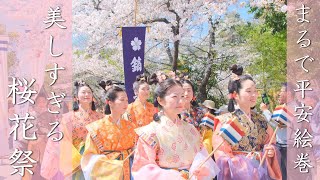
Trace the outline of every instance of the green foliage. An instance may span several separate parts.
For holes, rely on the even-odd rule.
[[[251,44],[253,48],[253,53],[258,53],[257,58],[252,60],[252,63],[247,69],[250,74],[256,75],[260,76],[258,78],[259,82],[261,82],[260,86],[264,89],[268,89],[273,88],[279,86],[282,82],[286,81],[286,57],[287,51],[286,49],[287,45],[286,32],[281,33],[273,34],[271,29],[267,29],[267,31],[262,33],[260,32],[261,25],[246,25],[238,29],[242,35],[247,41],[247,43]]]
[[[248,24],[248,25],[240,27],[238,29],[240,33],[253,48],[253,53],[257,53],[259,56],[251,61],[251,65],[245,69],[251,74],[256,75],[256,80],[259,88],[261,88],[269,94],[269,91],[279,88],[280,84],[286,81],[286,45],[286,32],[279,32],[275,34],[273,33],[271,28],[267,28],[265,32],[260,32],[262,25],[256,25]]]
[[[255,7],[250,7],[249,13],[253,13],[254,14],[254,18],[258,19],[262,19],[264,20],[264,24],[261,27],[261,32],[271,31],[272,34],[274,34],[286,32],[287,28],[287,26],[286,13],[280,11],[276,11],[274,6],[273,5],[269,5],[271,6],[261,8]]]
[[[80,58],[81,56],[81,55],[85,54],[85,51],[77,50],[73,52],[76,56],[77,54],[77,58]]]

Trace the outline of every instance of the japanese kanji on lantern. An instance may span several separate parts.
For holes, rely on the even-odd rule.
[[[146,27],[122,27],[122,31],[123,53],[124,70],[125,80],[125,86],[128,97],[129,104],[130,103],[134,101],[134,97],[133,84],[137,75],[142,74],[144,71],[144,57],[145,39]]]

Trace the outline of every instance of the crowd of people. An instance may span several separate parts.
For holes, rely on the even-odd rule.
[[[197,104],[195,99],[196,91],[193,83],[189,80],[155,76],[149,77],[140,74],[132,86],[137,99],[129,105],[125,89],[108,81],[100,84],[105,93],[105,102],[104,113],[97,111],[95,106],[93,92],[90,86],[84,82],[75,82],[73,110],[64,114],[60,119],[59,130],[64,133],[64,138],[58,142],[41,139],[24,147],[37,153],[33,156],[40,162],[37,172],[42,179],[108,179],[139,180],[150,179],[154,180],[171,179],[202,179],[235,180],[246,179],[251,180],[266,179],[287,179],[287,152],[288,142],[286,126],[281,126],[277,132],[276,138],[272,138],[274,131],[270,123],[272,113],[267,104],[260,104],[261,112],[256,110],[258,94],[255,82],[251,76],[244,74],[241,66],[233,65],[230,69],[232,73],[228,86],[229,100],[228,104],[217,109],[214,102],[210,100]],[[245,130],[245,135],[236,144],[224,143],[225,139],[221,135],[221,129],[225,123],[234,118]],[[279,93],[278,103],[290,105],[296,103],[292,86],[284,82]],[[151,82],[156,84],[153,94],[154,103],[148,102],[151,92]],[[315,97],[310,99],[315,107],[319,100],[312,101]],[[49,130],[43,127],[38,130],[46,132]],[[260,164],[265,154],[266,158],[264,163]],[[33,179],[30,175],[23,179]]]

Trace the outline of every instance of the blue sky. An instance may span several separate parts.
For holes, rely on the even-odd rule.
[[[253,18],[253,14],[249,14],[248,11],[249,10],[248,7],[243,7],[241,8],[237,5],[233,5],[228,8],[228,12],[236,11],[237,12],[240,14],[241,19],[243,19],[247,21],[251,21]],[[83,34],[79,35],[74,35],[72,39],[73,43],[73,47],[74,46],[80,49],[84,49],[86,46],[87,35]],[[204,24],[204,28],[202,32],[203,33],[207,33],[208,31],[207,25]]]
[[[2,11],[2,13],[0,10],[0,24],[5,24],[8,32],[12,31],[21,32],[23,33],[26,29],[27,28],[24,24],[26,23],[21,20],[11,19],[10,18],[7,13]],[[238,12],[240,14],[241,18],[247,21],[251,21],[253,17],[253,15],[248,13],[248,9],[247,7],[239,8],[239,6],[237,5],[232,5],[234,6],[230,6],[228,9],[229,12],[234,11]],[[81,35],[76,35],[74,34],[72,38],[73,44],[75,46],[81,49],[85,48],[86,46],[86,44],[87,36],[83,34]],[[204,29],[203,33],[207,32],[207,28],[205,26],[207,25],[204,25]],[[9,10],[9,12],[7,11],[9,14],[10,12]]]

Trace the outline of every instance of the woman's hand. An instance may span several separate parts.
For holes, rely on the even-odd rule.
[[[265,148],[265,152],[267,153],[267,157],[270,157],[271,158],[275,156],[275,152],[273,147],[270,145]]]
[[[262,103],[260,105],[260,109],[263,111],[268,110],[268,106],[266,104]]]
[[[209,169],[206,167],[199,167],[201,168],[197,168],[193,173],[195,177],[196,176],[198,180],[200,180],[205,177],[207,177],[210,173]]]

